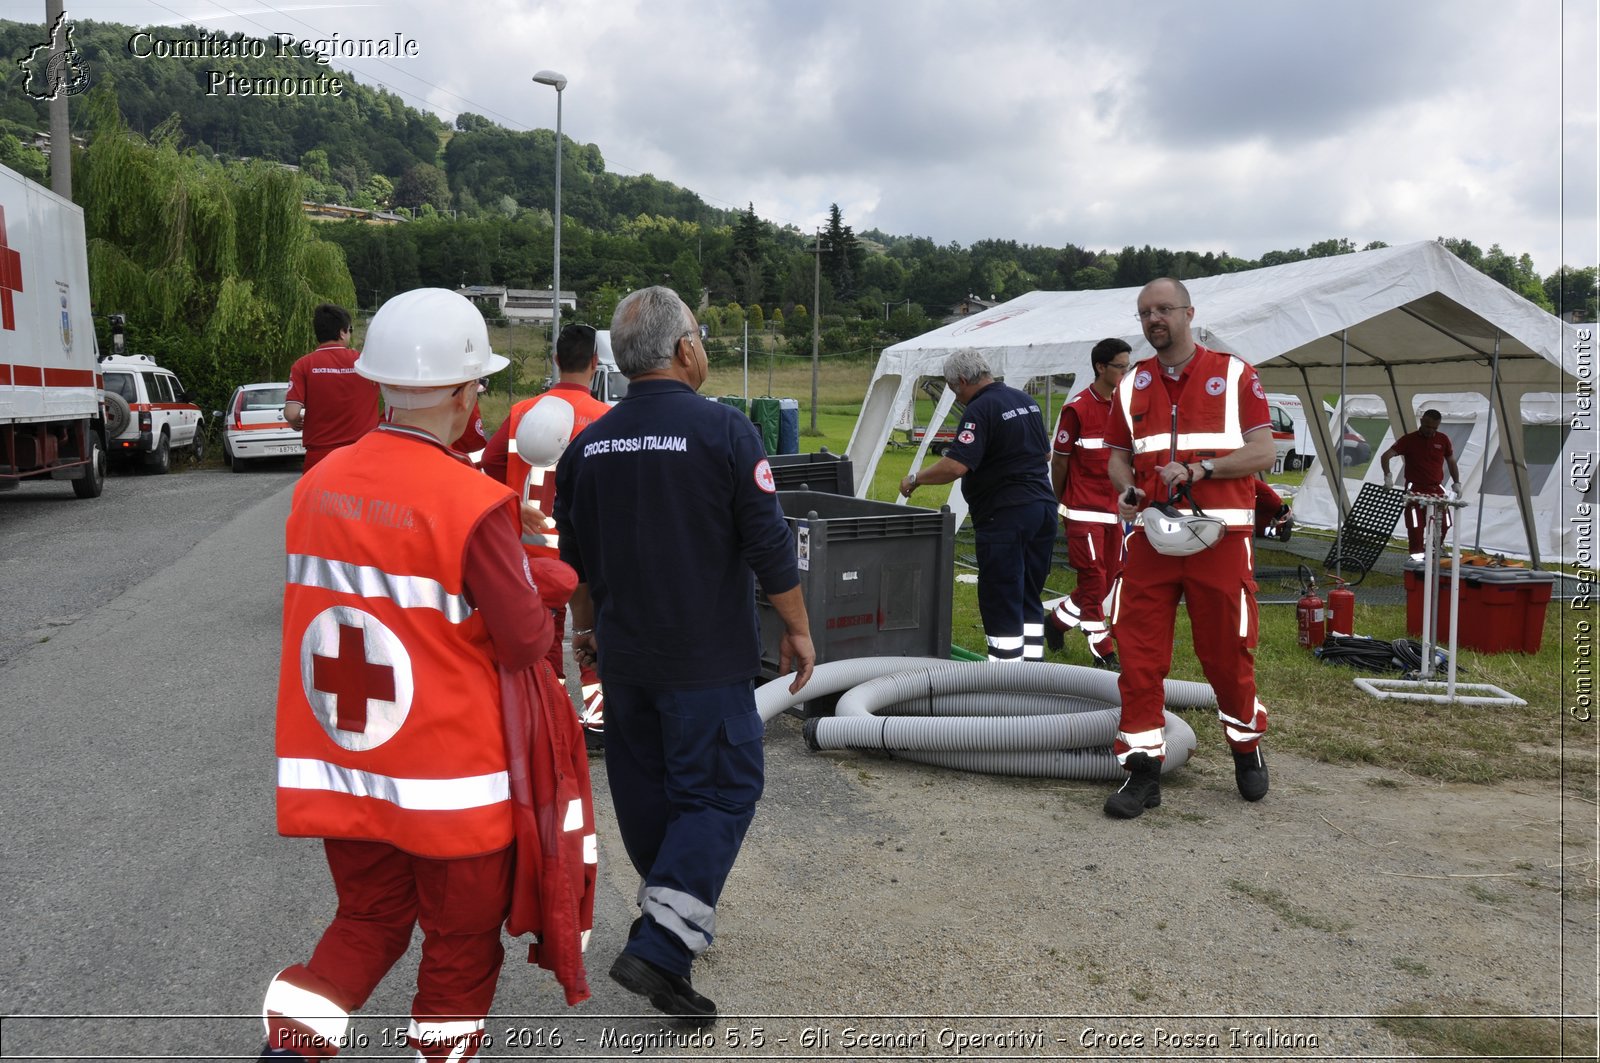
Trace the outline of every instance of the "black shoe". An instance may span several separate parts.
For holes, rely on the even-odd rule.
[[[1101,656],[1095,654],[1091,651],[1093,665],[1098,668],[1109,670],[1116,672],[1120,672],[1120,662],[1116,653],[1114,652]]]
[[[1269,791],[1269,773],[1259,748],[1248,753],[1233,752],[1237,787],[1241,795],[1246,801],[1253,802],[1261,800]]]
[[[1149,808],[1158,807],[1161,802],[1159,781],[1161,762],[1143,752],[1136,752],[1128,756],[1124,765],[1128,772],[1128,777],[1121,788],[1108,798],[1104,807],[1105,814],[1114,818],[1129,819],[1136,818]]]
[[[630,992],[647,997],[653,1007],[665,1014],[676,1016],[696,1026],[708,1025],[717,1018],[717,1007],[714,1002],[694,990],[688,977],[673,974],[646,960],[624,951],[619,953],[609,972],[611,978]]]
[[[586,751],[590,753],[601,753],[604,749],[604,734],[603,730],[585,727],[583,729]]]
[[[1046,646],[1049,650],[1058,652],[1064,650],[1064,632],[1056,627],[1053,618],[1047,618],[1044,627],[1044,634]]]
[[[274,1060],[285,1061],[303,1060],[306,1058],[298,1053],[288,1049],[279,1048],[275,1049],[265,1044],[258,1059],[262,1061]]]

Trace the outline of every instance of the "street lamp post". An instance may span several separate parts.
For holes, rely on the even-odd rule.
[[[555,132],[556,152],[554,208],[555,213],[553,285],[552,296],[552,325],[550,342],[552,357],[560,330],[561,236],[562,223],[561,204],[562,142],[562,93],[568,82],[566,76],[551,70],[542,70],[533,75],[534,82],[551,86],[557,91],[557,111]]]

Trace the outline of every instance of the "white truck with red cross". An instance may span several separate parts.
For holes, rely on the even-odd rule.
[[[23,478],[44,477],[70,481],[78,498],[94,498],[102,492],[106,467],[105,417],[90,301],[84,220],[81,208],[9,168],[0,165],[0,490],[13,489]]]

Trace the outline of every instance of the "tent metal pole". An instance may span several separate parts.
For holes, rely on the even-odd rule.
[[[1491,377],[1485,440],[1486,451],[1492,438],[1496,402],[1500,397],[1498,371],[1501,342],[1501,331],[1497,328],[1491,364]],[[1473,547],[1475,551],[1481,550],[1481,534],[1484,512],[1482,501],[1482,472],[1488,472],[1486,460],[1480,473],[1479,501]],[[1506,442],[1502,441],[1502,450]],[[1504,427],[1501,434],[1505,434]]]
[[[1537,522],[1532,503],[1531,486],[1528,482],[1523,442],[1518,436],[1522,423],[1521,410],[1510,408],[1503,382],[1495,373],[1491,407],[1498,401],[1502,426],[1502,447],[1506,454],[1527,542],[1531,567],[1536,570],[1540,568],[1541,560],[1538,544]],[[1480,479],[1479,500],[1479,528],[1481,532],[1483,491]],[[1500,339],[1497,333],[1497,348]]]

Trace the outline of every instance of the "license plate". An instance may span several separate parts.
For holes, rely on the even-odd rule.
[[[302,445],[277,445],[268,448],[269,452],[275,454],[304,454],[304,449]]]

